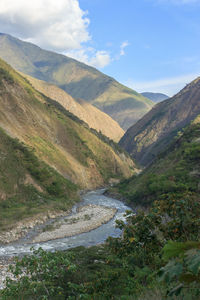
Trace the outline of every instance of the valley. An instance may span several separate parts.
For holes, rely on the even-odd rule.
[[[170,299],[185,300],[198,299],[200,292],[200,220],[200,202],[199,198],[200,184],[200,77],[195,79],[174,96],[170,98],[163,93],[148,93],[140,94],[125,86],[94,68],[66,56],[42,49],[35,45],[18,39],[6,34],[0,34],[0,118],[0,299],[5,300],[23,299],[27,300],[38,299],[135,299],[139,300],[150,299]],[[6,268],[12,262],[12,267],[8,272]],[[5,283],[6,274],[11,277]]]

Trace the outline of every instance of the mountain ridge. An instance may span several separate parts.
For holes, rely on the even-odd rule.
[[[190,123],[200,112],[200,77],[198,77],[179,92],[175,96],[157,104],[141,119],[134,125],[130,127],[122,138],[119,143],[123,148],[135,158],[137,162],[144,166],[148,165],[156,156],[160,152],[166,147],[169,142],[177,133],[180,130]]]
[[[171,98],[167,95],[162,93],[148,92],[142,92],[141,94],[145,97],[151,100],[156,103],[160,102],[169,98]]]
[[[54,85],[41,80],[39,80],[28,75],[21,73],[21,75],[27,78],[34,88],[48,97],[56,101],[62,105],[66,109],[88,124],[90,128],[92,128],[98,131],[103,133],[103,134],[116,142],[124,135],[124,131],[119,125],[119,124],[106,114],[94,106],[87,102],[81,99],[77,99],[75,100],[68,94],[63,90]]]
[[[94,188],[108,182],[111,177],[129,176],[132,172],[130,168],[133,164],[126,154],[120,150],[112,148],[109,144],[115,145],[113,141],[109,142],[104,138],[100,139],[98,133],[89,129],[88,125],[66,110],[58,103],[41,94],[32,87],[29,82],[7,64],[0,59],[0,127],[4,129],[8,135],[18,139],[29,147],[33,148],[37,157],[41,159],[66,178],[83,188]]]
[[[147,99],[133,90],[124,86],[111,77],[104,74],[94,68],[84,64],[66,56],[49,51],[44,50],[33,44],[21,41],[9,35],[3,34],[0,37],[0,56],[17,70],[38,79],[46,81],[56,85],[63,89],[74,98],[80,98],[89,102],[104,112],[110,115],[114,120],[118,122],[123,129],[127,129],[148,111],[154,104],[151,100]]]

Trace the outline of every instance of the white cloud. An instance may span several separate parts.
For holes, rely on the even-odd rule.
[[[103,50],[96,50],[93,48],[82,47],[81,49],[76,50],[72,50],[64,53],[64,54],[94,67],[99,68],[103,68],[108,65],[112,62],[120,59],[120,57],[125,55],[125,48],[130,45],[128,42],[129,41],[125,41],[121,43],[120,47],[120,51],[118,55],[112,56],[111,56],[110,52]]]
[[[67,56],[75,59],[84,63],[89,64],[88,61],[89,63],[89,52],[91,51],[86,49],[88,48],[83,48],[76,50],[72,50],[65,52],[62,53]],[[93,53],[93,50],[92,51]]]
[[[130,45],[128,41],[123,41],[125,42],[122,42],[120,46],[120,50],[118,54],[112,59],[112,61],[116,61],[120,59],[122,55],[123,57],[125,54],[125,48]]]
[[[89,64],[98,68],[102,68],[108,65],[109,63],[110,65],[111,59],[110,54],[106,51],[97,51],[94,57],[90,60]]]
[[[111,57],[109,52],[103,50],[99,51],[98,51],[93,48],[89,48],[83,47],[82,49],[74,50],[64,53],[64,54],[80,61],[94,67],[99,68],[103,68],[111,63],[113,60]]]
[[[25,0],[0,0],[0,27],[2,32],[13,34],[28,41],[30,41],[48,49],[63,51],[69,49],[76,49],[81,47],[81,44],[90,40],[90,36],[88,32],[89,19],[86,17],[86,13],[80,8],[78,0],[35,0],[31,1]]]
[[[125,84],[130,87],[138,91],[139,92],[157,92],[164,93],[170,96],[172,96],[181,90],[185,85],[189,83],[197,77],[200,76],[200,72],[196,73],[179,76],[175,77],[167,78],[151,81],[135,81],[131,79],[126,82]]]
[[[89,25],[90,21],[86,12],[81,9],[79,4],[79,0],[35,0],[31,1],[27,0],[0,0],[0,28],[1,32],[8,33],[24,40],[38,45],[46,49],[63,53],[92,66],[99,68],[103,68],[113,61],[119,59],[121,55],[125,55],[124,49],[128,46],[128,42],[123,42],[120,47],[120,55],[116,58],[111,58],[111,55],[108,51],[90,48],[87,43],[93,40],[89,33]]]
[[[128,45],[129,47],[129,45],[128,41],[126,41],[122,43],[120,47],[120,56],[124,56],[125,54],[125,49]]]

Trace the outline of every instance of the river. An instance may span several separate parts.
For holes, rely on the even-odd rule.
[[[19,242],[12,243],[8,245],[0,247],[0,257],[22,255],[26,254],[31,253],[31,248],[37,249],[40,247],[46,250],[50,251],[61,250],[65,250],[79,246],[90,246],[100,244],[104,242],[110,236],[115,237],[119,237],[121,233],[120,229],[115,228],[115,221],[118,219],[125,220],[124,215],[127,210],[131,210],[131,208],[127,206],[122,202],[118,200],[103,195],[105,189],[98,189],[100,190],[91,191],[83,195],[81,203],[75,205],[72,210],[72,214],[76,214],[77,208],[81,205],[87,205],[91,204],[103,206],[112,207],[117,209],[117,211],[114,218],[107,223],[102,225],[96,229],[89,232],[70,237],[48,241],[47,242],[30,244],[30,240],[35,232],[30,232],[25,239],[23,239]]]

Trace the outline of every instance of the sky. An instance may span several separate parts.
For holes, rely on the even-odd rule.
[[[188,83],[200,75],[200,0],[70,0],[36,0],[32,1],[22,0],[0,0],[0,31],[36,44],[45,49],[65,54],[97,68],[101,71],[139,92],[147,91],[167,93],[171,97]]]

